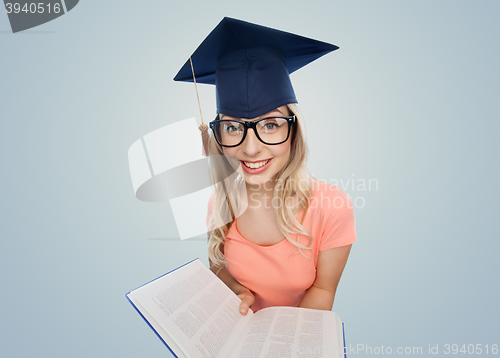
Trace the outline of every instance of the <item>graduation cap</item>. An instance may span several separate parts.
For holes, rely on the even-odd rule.
[[[334,45],[274,29],[231,18],[225,17],[205,39],[188,60],[174,78],[175,81],[193,82],[193,74],[196,82],[216,85],[217,112],[240,118],[254,118],[288,103],[298,103],[288,75],[324,55],[339,48]]]

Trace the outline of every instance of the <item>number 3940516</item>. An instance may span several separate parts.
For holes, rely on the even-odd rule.
[[[461,347],[457,344],[445,344],[443,353],[446,354],[474,354],[478,355],[483,354],[498,354],[498,344],[489,345],[477,344],[476,345],[472,344],[463,344]]]
[[[29,13],[33,14],[38,13],[43,13],[46,11],[49,13],[57,13],[61,12],[61,7],[59,3],[54,4],[48,3],[47,4],[42,2],[38,3],[32,3],[28,4],[26,3],[22,6],[18,3],[5,3],[6,10],[8,14],[13,13],[24,13],[28,14]]]

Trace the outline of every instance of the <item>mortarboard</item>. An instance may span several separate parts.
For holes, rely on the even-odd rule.
[[[217,112],[240,118],[255,118],[285,104],[297,102],[289,76],[293,72],[324,55],[339,48],[334,45],[293,34],[231,18],[225,17],[205,39],[191,56],[196,82],[216,85]],[[189,59],[173,79],[177,81],[193,82],[193,73]]]

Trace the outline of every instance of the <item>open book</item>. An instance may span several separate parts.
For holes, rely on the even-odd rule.
[[[334,312],[293,307],[268,307],[255,313],[250,310],[245,317],[239,313],[240,299],[209,269],[200,260],[196,259],[126,294],[127,298],[174,355],[178,357],[200,358],[215,357],[268,358],[289,357],[340,358],[344,356],[344,341],[343,326],[338,316]]]

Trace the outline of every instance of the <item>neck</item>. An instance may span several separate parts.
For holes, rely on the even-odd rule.
[[[264,184],[252,184],[246,183],[248,202],[249,208],[260,209],[272,209],[272,202],[276,180],[274,177],[273,179],[268,181]]]

